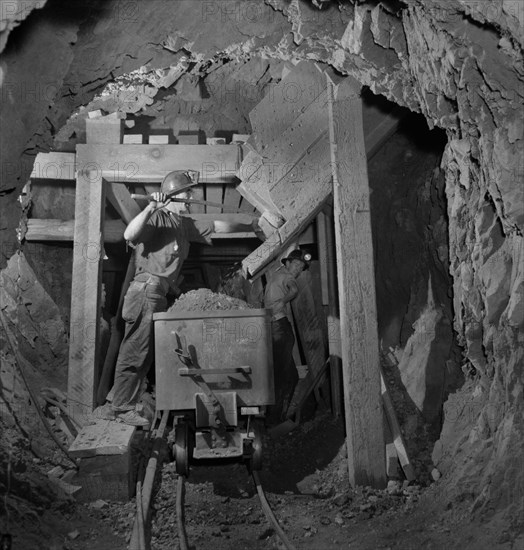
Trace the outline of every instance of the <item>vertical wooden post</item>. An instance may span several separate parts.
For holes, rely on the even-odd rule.
[[[321,268],[323,305],[327,305],[327,319],[328,343],[330,362],[330,372],[332,413],[338,418],[343,415],[342,396],[341,349],[340,328],[340,321],[338,307],[338,301],[336,285],[336,268],[333,229],[333,215],[321,211],[317,217],[317,222],[319,261]]]
[[[71,414],[83,424],[86,419],[86,415],[93,410],[95,402],[96,384],[98,377],[96,370],[98,362],[99,334],[98,330],[101,306],[100,295],[103,254],[103,233],[105,193],[101,170],[93,163],[93,170],[78,171],[76,182],[75,219],[72,280],[68,382],[68,397]]]
[[[352,486],[365,485],[381,488],[386,485],[385,454],[385,444],[381,395],[379,352],[375,289],[366,156],[364,142],[360,85],[348,76],[336,87],[328,78],[329,97],[328,106],[332,172],[333,178],[334,213],[340,312],[340,324],[349,476]]]

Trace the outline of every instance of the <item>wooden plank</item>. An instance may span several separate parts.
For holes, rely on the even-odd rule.
[[[384,429],[386,445],[386,471],[388,479],[397,479],[400,477],[399,462],[397,452],[393,440],[389,426],[388,422],[386,421]]]
[[[106,198],[116,210],[121,217],[127,224],[143,210],[138,205],[135,200],[131,198],[129,191],[123,183],[110,182],[106,187]]]
[[[282,245],[279,232],[278,231],[268,237],[267,240],[263,243],[242,261],[242,271],[245,277],[251,277],[270,261],[276,258],[282,249]]]
[[[327,137],[327,91],[323,90],[319,96],[297,117],[286,130],[271,143],[266,145],[263,159],[254,153],[248,154],[239,172],[239,176],[242,181],[242,189],[255,193],[270,204],[277,205],[272,211],[281,212],[286,219],[292,216],[297,204],[302,201],[303,193],[307,193],[310,188],[316,185],[317,180],[330,181],[329,150],[329,141]]]
[[[393,443],[401,466],[405,476],[408,481],[411,481],[415,479],[415,473],[407,452],[406,447],[392,401],[386,386],[382,373],[380,373],[381,389],[381,393],[384,410],[391,433],[393,439]]]
[[[169,144],[169,135],[165,134],[167,135],[152,135],[148,136],[148,143],[153,145],[154,144]]]
[[[295,239],[299,236],[314,218],[320,210],[327,197],[326,193],[320,188],[320,194],[312,198],[309,203],[305,205],[295,213],[295,217],[287,221],[284,225],[279,228],[263,243],[242,261],[242,270],[245,275],[251,277],[258,277],[262,275],[267,264],[272,261]]]
[[[276,166],[277,170],[269,184],[269,190],[275,187],[283,176],[295,167],[303,157],[309,155],[311,148],[327,133],[328,127],[326,114],[328,97],[325,89],[288,127],[279,138],[265,147],[263,154],[264,159],[268,159],[272,166]]]
[[[144,140],[144,136],[141,134],[124,134],[123,137],[123,143],[126,144],[143,144]]]
[[[199,182],[210,183],[236,182],[236,174],[240,165],[240,145],[236,144],[219,146],[205,145],[94,145],[78,144],[77,149],[77,170],[90,169],[100,171],[105,180],[128,183],[160,183],[167,173],[174,170],[194,170],[199,172]]]
[[[207,183],[205,189],[206,200],[212,202],[222,204],[223,198],[223,189],[222,184],[215,184]],[[222,213],[222,208],[209,205],[206,205],[206,213]]]
[[[245,197],[243,197],[240,203],[239,207],[239,211],[242,213],[249,213],[257,215],[257,213],[260,214],[260,212],[254,207],[252,203],[248,201]]]
[[[74,220],[38,219],[28,219],[27,231],[24,237],[26,241],[37,242],[58,242],[62,241],[69,242],[74,240]],[[117,243],[123,241],[126,224],[119,220],[107,220],[104,225],[103,233],[105,242],[110,243]],[[211,233],[211,239],[252,239],[257,238],[255,232],[235,232],[231,233]],[[225,218],[217,218],[223,214],[215,214],[212,219],[227,219]]]
[[[341,342],[346,424],[346,441],[350,482],[353,487],[360,485],[382,488],[386,485],[384,428],[380,386],[380,365],[370,216],[369,209],[369,190],[362,121],[362,109],[359,86],[353,79],[346,78],[336,88],[330,81],[329,119],[333,184],[335,233],[340,312],[340,331],[346,336]]]
[[[91,424],[83,427],[70,447],[69,451],[72,456],[81,458],[102,455],[119,455],[127,453],[129,451],[136,427],[125,424],[112,421],[98,420],[95,424]]]
[[[223,203],[224,204],[223,211],[224,213],[229,212],[236,212],[240,205],[242,197],[236,187],[230,184],[225,184],[224,188],[224,192]]]
[[[179,144],[184,145],[195,145],[199,144],[199,133],[197,132],[195,133],[182,134],[178,133],[177,140]]]
[[[250,134],[233,134],[231,140],[232,143],[244,143],[248,141],[251,136]]]
[[[32,171],[30,177],[32,179],[74,180],[75,180],[76,164],[76,155],[72,153],[50,152],[52,153],[38,153],[34,162]]]
[[[341,351],[340,316],[339,317],[336,275],[336,264],[334,239],[333,216],[331,207],[330,216],[321,211],[317,217],[319,263],[321,268],[322,294],[323,303],[328,306],[327,321],[328,345],[330,360],[330,373],[332,408],[333,414],[338,417],[343,415],[343,407]]]
[[[262,213],[266,210],[272,212],[279,212],[279,210],[271,198],[269,191],[269,186],[272,176],[270,171],[272,167],[264,165],[262,157],[254,151],[249,151],[239,169],[237,176],[241,181],[236,187],[240,194],[245,198]]]
[[[279,213],[279,210],[274,204],[269,195],[269,192],[265,183],[255,185],[253,186],[251,182],[246,183],[242,182],[237,185],[237,190],[245,200],[241,202],[240,207],[241,210],[245,209],[247,211],[254,208],[261,213],[266,212],[266,211]],[[247,202],[245,206],[243,204]]]
[[[260,211],[268,210],[281,213],[287,220],[293,216],[297,207],[307,201],[311,195],[316,194],[319,184],[331,188],[331,173],[329,161],[329,140],[327,136],[327,91],[323,90],[319,96],[310,104],[274,142],[265,146],[263,159],[254,153],[248,154],[238,174],[242,181],[238,190],[247,198],[249,193],[256,195],[255,204],[261,204]]]
[[[322,71],[313,63],[304,61],[297,64],[281,82],[271,88],[269,92],[262,100],[249,114],[256,148],[261,153],[265,146],[279,139],[282,134],[295,119],[299,116],[303,109],[313,102],[327,86]]]
[[[84,424],[87,420],[87,414],[93,410],[95,402],[96,386],[98,378],[99,335],[98,326],[101,313],[100,303],[103,250],[102,232],[104,219],[105,187],[100,173],[96,170],[78,172],[76,190],[72,279],[68,378],[68,404],[74,418]]]
[[[27,231],[24,237],[26,241],[44,242],[47,241],[53,242],[66,241],[70,242],[74,240],[75,220],[39,219],[33,219],[29,218],[27,222]],[[121,220],[107,220],[104,224],[103,233],[105,242],[112,243],[123,242],[123,234],[126,226]]]
[[[285,219],[289,219],[296,215],[297,210],[310,201],[315,202],[319,196],[326,198],[331,191],[331,173],[329,161],[330,147],[327,132],[310,148],[293,169],[286,173],[270,191],[271,199],[277,204]],[[327,116],[327,109],[323,115]]]
[[[317,216],[316,223],[318,246],[320,272],[321,292],[322,303],[325,307],[329,305],[329,284],[328,282],[329,276],[328,272],[331,266],[330,263],[330,257],[332,257],[333,253],[328,247],[326,214],[322,211]]]
[[[311,214],[330,194],[332,190],[332,181],[331,165],[329,160],[330,150],[330,144],[327,138],[322,137],[299,162],[296,167],[283,178],[278,183],[271,191],[270,200],[274,201],[273,204],[278,204],[282,213],[289,221],[281,228],[282,244],[280,249],[274,246],[266,247],[260,247],[245,260],[244,270],[252,276],[259,275],[259,271],[278,254],[279,250],[288,244],[287,232],[291,231],[293,239],[311,220]],[[345,174],[351,173],[351,169],[347,160],[343,159],[338,162]],[[263,188],[260,178],[257,189],[260,193],[256,199],[251,199],[255,202],[265,195],[267,190]],[[237,187],[244,196],[248,195],[249,190],[244,187],[245,183],[243,180]],[[358,200],[366,202],[365,191],[364,196]],[[306,176],[311,177],[311,183],[307,180]]]
[[[99,117],[97,118],[89,118],[85,120],[86,130],[86,142],[92,144],[122,144],[123,128],[123,120],[110,117]]]

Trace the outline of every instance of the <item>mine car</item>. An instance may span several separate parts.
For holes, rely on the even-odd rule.
[[[180,311],[154,314],[156,379],[156,407],[158,411],[172,410],[176,420],[174,429],[168,438],[178,473],[188,476],[190,462],[206,459],[237,459],[245,461],[254,470],[260,469],[262,461],[262,446],[261,433],[266,407],[274,403],[274,389],[270,319],[268,311],[264,309],[244,309],[240,310],[196,311]]]

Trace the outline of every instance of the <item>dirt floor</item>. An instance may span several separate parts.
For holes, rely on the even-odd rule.
[[[260,476],[269,501],[283,528],[296,548],[316,550],[341,548],[357,550],[392,549],[515,549],[520,547],[516,532],[504,531],[495,520],[481,526],[471,521],[470,502],[445,502],[445,478],[428,486],[394,482],[385,490],[349,489],[347,473],[347,461],[344,452],[342,422],[325,413],[318,415],[279,440],[265,439],[265,464]],[[279,549],[283,547],[266,519],[260,506],[254,484],[245,466],[237,463],[193,466],[186,487],[186,527],[191,548],[201,550]],[[13,534],[13,549],[72,550],[123,550],[127,547],[135,510],[134,502],[123,503],[100,501],[82,505],[64,497],[43,496],[45,491],[38,495],[39,504],[30,505],[22,499],[11,501],[9,521],[2,517],[2,531]],[[162,469],[153,504],[152,550],[164,550],[178,548],[175,511],[176,477],[174,464],[166,462]],[[37,464],[32,467],[48,468],[50,464]]]

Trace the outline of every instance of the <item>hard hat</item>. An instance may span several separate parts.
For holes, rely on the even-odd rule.
[[[303,254],[301,250],[297,249],[291,251],[287,257],[281,259],[281,263],[285,266],[287,261],[298,260],[304,263],[304,270],[309,269],[309,263],[311,259],[311,254]]]
[[[180,171],[173,171],[167,174],[162,181],[160,188],[160,192],[165,194],[169,197],[185,191],[191,187],[197,185],[197,181],[194,181],[188,171],[178,170]]]

